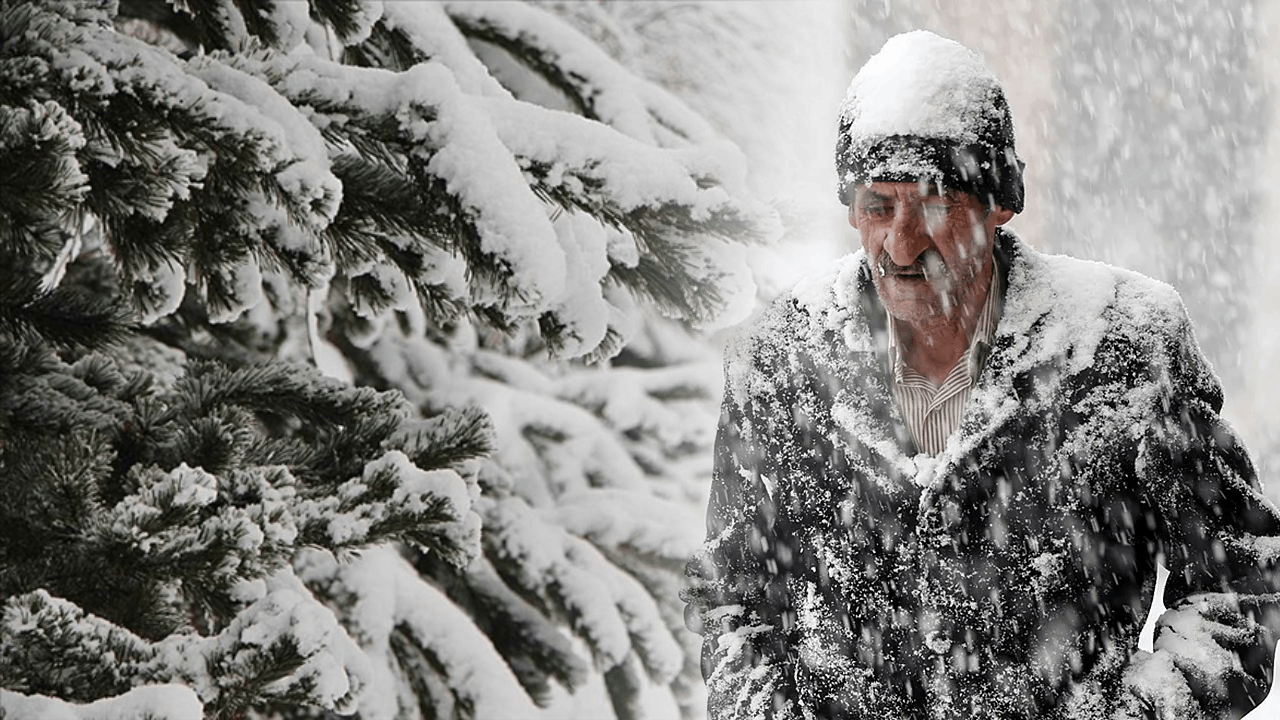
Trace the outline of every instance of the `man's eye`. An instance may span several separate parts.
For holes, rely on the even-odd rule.
[[[942,226],[945,223],[951,207],[950,203],[940,202],[923,203],[923,213],[927,226],[932,229]]]
[[[863,212],[869,215],[876,216],[882,216],[892,214],[892,205],[885,203],[873,203],[863,205]]]

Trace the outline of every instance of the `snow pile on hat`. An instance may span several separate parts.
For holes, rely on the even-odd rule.
[[[1012,117],[1000,83],[974,53],[958,43],[921,29],[892,37],[855,75],[841,108],[836,157],[841,202],[848,205],[856,185],[877,181],[915,181],[925,179],[974,194],[980,199],[1020,213],[1023,208],[1023,163],[1016,155]]]

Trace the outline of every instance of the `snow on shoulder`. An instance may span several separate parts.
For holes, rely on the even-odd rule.
[[[812,350],[824,343],[830,332],[838,333],[849,350],[870,351],[874,347],[860,303],[858,273],[866,268],[865,251],[860,248],[837,260],[825,271],[799,280],[794,287],[771,302],[756,319],[732,335],[726,348],[725,386],[736,402],[745,403],[752,394],[773,394],[779,378],[760,369],[760,364],[771,365],[796,352],[804,344]]]
[[[917,30],[892,37],[863,67],[851,83],[841,108],[842,119],[850,122],[850,133],[856,144],[867,143],[893,135],[905,135],[952,140],[961,144],[971,144],[979,141],[974,129],[983,126],[979,118],[999,116],[995,103],[999,93],[998,81],[973,52],[958,43],[924,30]]]
[[[1073,374],[1092,365],[1095,351],[1107,333],[1117,333],[1142,345],[1152,346],[1173,342],[1185,323],[1186,315],[1177,292],[1167,284],[1130,270],[1064,255],[1043,255],[1033,252],[1019,239],[1014,247],[1019,256],[1010,275],[1005,310],[997,329],[997,335],[1015,335],[1022,345],[1039,335],[1038,350],[1024,357],[1023,364],[1033,364],[1055,355],[1071,358],[1065,369]],[[1039,334],[1032,329],[1046,312],[1049,317]]]

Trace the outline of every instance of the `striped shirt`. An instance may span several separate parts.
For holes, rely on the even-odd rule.
[[[911,436],[920,452],[935,456],[945,448],[947,439],[958,427],[973,388],[978,380],[986,354],[995,332],[997,299],[1001,291],[999,273],[993,273],[992,284],[983,306],[969,346],[941,384],[936,387],[924,376],[906,364],[898,350],[897,330],[894,319],[890,316],[889,350],[890,362],[893,369],[893,395],[901,411]]]

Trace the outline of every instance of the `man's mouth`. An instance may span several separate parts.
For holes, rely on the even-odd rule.
[[[904,267],[886,268],[881,265],[881,276],[897,279],[914,280],[921,280],[928,279],[928,274],[923,267]]]
[[[888,259],[887,255],[883,256],[878,264],[878,270],[881,277],[891,277],[898,280],[909,281],[931,281],[945,278],[947,271],[940,257],[935,257],[927,253],[910,266],[898,266]]]

